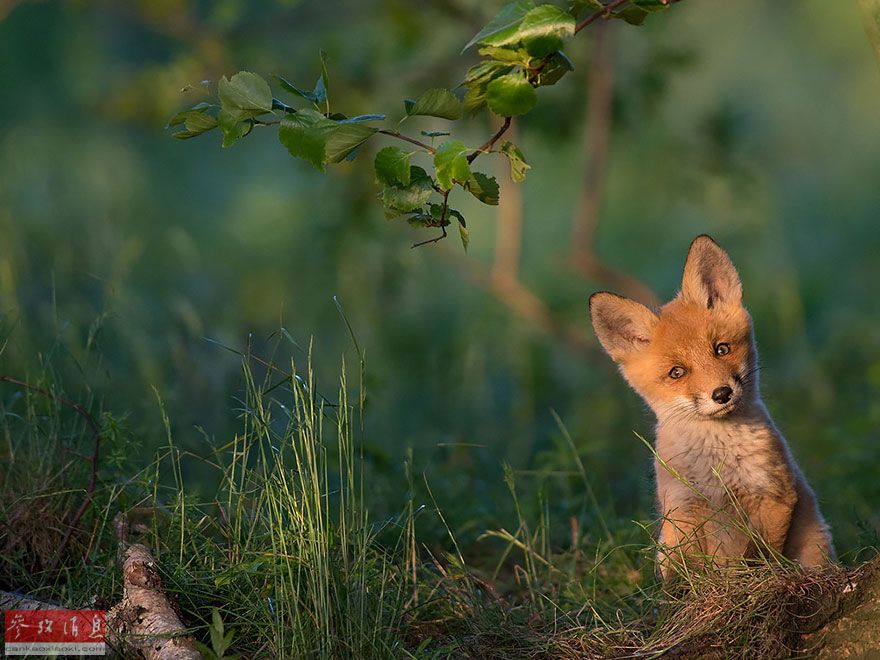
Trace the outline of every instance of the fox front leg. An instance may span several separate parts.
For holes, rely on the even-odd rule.
[[[793,512],[797,503],[797,495],[792,492],[790,496],[782,498],[775,498],[767,497],[755,498],[747,504],[750,522],[750,526],[757,538],[753,538],[746,556],[753,556],[768,548],[777,554],[782,554],[791,524]]]
[[[662,521],[659,539],[659,546],[656,559],[661,578],[665,581],[681,571],[683,567],[692,563],[694,559],[705,556],[705,550],[701,539],[702,535],[701,531],[707,517],[705,513],[696,508],[690,508],[684,511],[680,510],[666,513]]]

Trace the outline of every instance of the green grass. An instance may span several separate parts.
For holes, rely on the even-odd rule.
[[[105,451],[97,493],[56,571],[53,555],[83,494],[91,437],[82,418],[57,402],[62,390],[47,367],[33,381],[52,396],[25,390],[5,398],[1,429],[4,456],[0,500],[0,586],[73,607],[108,607],[122,595],[117,559],[118,514],[125,515],[126,540],[143,542],[154,550],[169,591],[198,640],[223,653],[222,633],[232,636],[228,653],[250,658],[614,657],[635,654],[653,657],[670,650],[692,655],[714,650],[726,657],[784,657],[804,632],[832,611],[847,574],[841,568],[809,576],[774,558],[755,566],[682,573],[680,582],[662,588],[653,575],[654,546],[650,524],[605,518],[584,466],[560,420],[556,418],[571,450],[571,462],[593,508],[567,520],[556,520],[549,488],[526,493],[509,466],[504,477],[516,514],[510,526],[487,529],[478,543],[462,547],[434,497],[430,482],[413,474],[411,452],[403,466],[409,489],[401,512],[380,521],[369,518],[370,482],[361,450],[365,407],[363,363],[350,371],[343,362],[336,392],[322,392],[310,365],[268,368],[258,380],[248,355],[243,356],[244,396],[236,403],[241,431],[218,442],[206,436],[203,456],[176,447],[172,425],[156,397],[167,437],[152,463],[140,469],[125,451],[140,440],[107,411],[99,416]],[[186,482],[190,462],[215,475],[213,492]],[[420,529],[443,529],[444,543],[423,543]],[[523,497],[536,500],[534,520],[526,512]]]

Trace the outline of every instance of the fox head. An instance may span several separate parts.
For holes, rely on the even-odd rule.
[[[734,414],[756,400],[758,395],[757,354],[754,343],[751,318],[742,304],[742,288],[740,278],[729,257],[708,235],[701,235],[692,242],[686,262],[680,291],[674,299],[655,311],[629,299],[607,292],[594,293],[590,299],[590,310],[594,329],[603,348],[618,365],[625,378],[654,411],[660,422],[690,419],[712,419]]]

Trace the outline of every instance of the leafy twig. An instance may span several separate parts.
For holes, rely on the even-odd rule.
[[[435,148],[425,143],[405,135],[395,130],[380,129],[378,133],[400,139],[420,147],[432,154],[436,152]]]
[[[411,248],[412,249],[426,245],[436,243],[446,238],[448,235],[446,228],[449,207],[448,204],[448,198],[451,190],[447,190],[443,192],[443,200],[441,216],[438,224],[442,231],[442,235],[424,241],[418,242],[412,245]]]
[[[615,0],[601,9],[597,10],[586,17],[576,24],[574,32],[576,34],[586,27],[600,18],[606,18],[615,10],[627,4],[631,0]]]
[[[499,129],[481,146],[467,157],[468,163],[472,163],[480,154],[490,151],[495,144],[504,134],[510,127],[512,119],[509,116],[504,118],[504,121]]]

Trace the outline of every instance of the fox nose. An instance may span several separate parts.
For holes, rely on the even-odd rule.
[[[721,404],[725,404],[729,402],[731,398],[733,391],[731,387],[727,386],[722,386],[715,389],[712,393],[712,398],[716,403]]]

